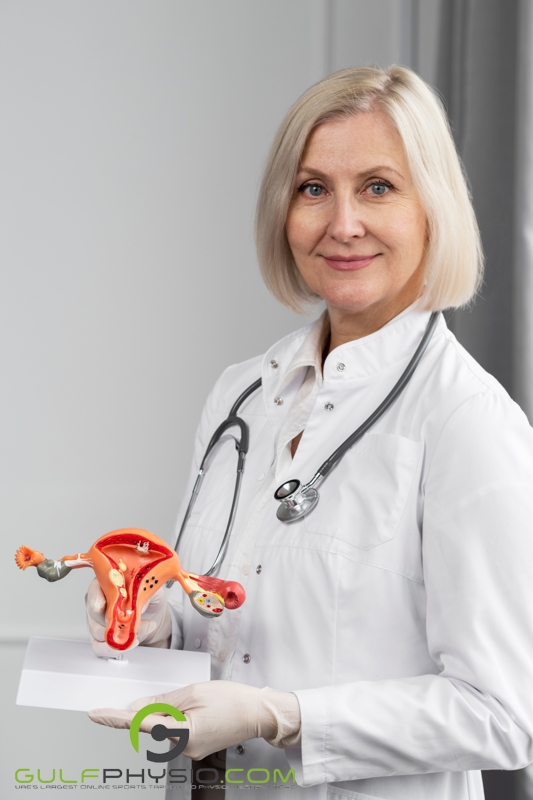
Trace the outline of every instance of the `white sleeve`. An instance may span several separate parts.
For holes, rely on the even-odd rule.
[[[302,723],[302,750],[285,751],[301,785],[306,786],[320,783],[387,776],[479,769],[515,769],[533,762],[533,432],[522,413],[507,397],[487,391],[470,398],[457,408],[444,426],[426,473],[422,548],[427,607],[426,627],[429,652],[439,673],[375,681],[367,680],[295,692],[300,704]]]

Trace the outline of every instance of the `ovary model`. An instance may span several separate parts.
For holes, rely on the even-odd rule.
[[[219,617],[225,608],[235,609],[241,606],[245,599],[245,590],[239,583],[190,573],[183,569],[178,556],[165,542],[151,532],[141,529],[127,528],[113,531],[99,538],[87,552],[72,556],[65,556],[58,561],[47,559],[40,553],[25,546],[19,547],[15,556],[16,564],[23,570],[30,566],[36,566],[39,575],[49,581],[56,581],[65,577],[73,568],[92,567],[107,601],[106,616],[106,643],[116,650],[126,650],[133,644],[141,619],[141,611],[153,594],[169,580],[178,581],[188,595],[193,606],[204,617]]]

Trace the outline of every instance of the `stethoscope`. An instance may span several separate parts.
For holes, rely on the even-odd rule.
[[[278,487],[273,497],[280,502],[276,515],[280,521],[287,523],[299,520],[312,511],[319,501],[318,486],[341,460],[349,449],[381,418],[403,391],[410,380],[428,345],[438,322],[440,311],[432,313],[423,336],[415,352],[404,371],[390,392],[375,410],[323,463],[308,482],[304,484],[298,479],[288,480]],[[229,428],[236,427],[240,428],[240,439],[233,437],[238,456],[235,485],[229,518],[218,553],[210,569],[204,575],[214,575],[224,557],[235,518],[249,443],[249,435],[248,424],[238,415],[239,407],[263,384],[260,377],[243,391],[232,407],[227,417],[216,430],[212,436],[201,462],[192,493],[177,539],[174,550],[178,551],[179,544],[196,501],[211,456],[215,447]]]

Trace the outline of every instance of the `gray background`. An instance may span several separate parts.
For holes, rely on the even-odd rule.
[[[82,0],[0,0],[0,215],[1,437],[0,448],[0,516],[6,559],[2,589],[0,652],[2,660],[2,744],[0,797],[13,797],[15,768],[64,769],[65,778],[78,778],[81,768],[146,766],[132,751],[126,732],[97,728],[82,714],[15,707],[14,699],[25,643],[31,634],[85,638],[83,595],[92,573],[80,569],[60,584],[50,585],[13,567],[12,554],[22,542],[54,558],[88,548],[104,532],[123,526],[147,527],[170,542],[188,468],[193,435],[207,391],[225,366],[261,352],[273,341],[307,321],[279,307],[261,284],[254,253],[252,223],[259,176],[274,132],[288,107],[306,87],[335,69],[361,64],[411,64],[431,83],[437,82],[438,0]],[[49,788],[48,797],[65,794]]]

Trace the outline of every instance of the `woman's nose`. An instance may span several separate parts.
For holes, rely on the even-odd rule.
[[[331,207],[331,217],[329,221],[327,232],[329,236],[339,242],[345,242],[354,237],[361,237],[365,235],[366,229],[363,219],[362,210],[357,202],[351,195],[350,197],[338,198]]]

